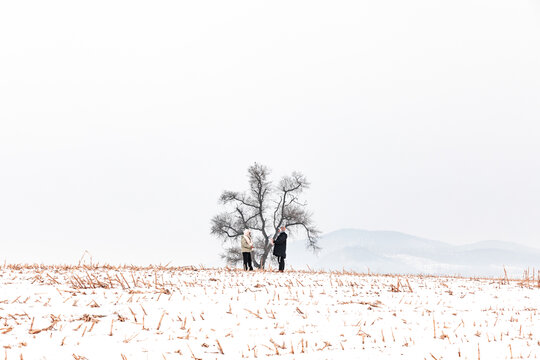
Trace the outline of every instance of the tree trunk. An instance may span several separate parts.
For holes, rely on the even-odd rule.
[[[261,267],[259,268],[263,269],[265,268],[266,262],[267,259],[269,254],[272,247],[272,246],[267,239],[265,246],[263,254],[261,257],[261,264],[260,262]]]
[[[261,269],[262,268],[260,263],[258,263],[255,256],[254,255],[252,259],[254,267],[257,268]]]

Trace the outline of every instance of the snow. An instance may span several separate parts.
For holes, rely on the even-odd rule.
[[[5,359],[229,359],[279,357],[285,359],[336,359],[357,358],[380,359],[488,359],[537,358],[540,354],[540,318],[537,307],[540,302],[540,289],[537,281],[511,281],[449,277],[371,275],[342,272],[287,271],[283,273],[268,271],[245,272],[237,269],[102,267],[34,266],[8,265],[0,269],[0,339]]]

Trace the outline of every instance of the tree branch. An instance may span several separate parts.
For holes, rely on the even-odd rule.
[[[274,187],[269,179],[270,170],[265,166],[256,163],[248,168],[248,181],[249,187],[247,192],[225,191],[220,196],[219,201],[227,211],[217,215],[211,221],[211,233],[219,238],[224,242],[230,241],[233,245],[222,254],[222,258],[229,263],[241,261],[240,245],[232,240],[241,236],[246,228],[256,231],[259,235],[254,242],[253,259],[256,266],[264,267],[271,249],[270,235],[275,236],[279,228],[284,225],[292,229],[299,228],[307,233],[307,247],[316,250],[320,232],[312,223],[312,214],[306,211],[307,203],[300,201],[300,195],[310,185],[304,175],[298,172],[293,172],[290,176],[286,176],[281,179],[278,186]],[[272,235],[270,232],[273,225]]]

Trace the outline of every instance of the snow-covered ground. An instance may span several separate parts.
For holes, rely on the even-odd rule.
[[[4,266],[0,271],[0,332],[1,358],[14,359],[228,359],[277,357],[288,359],[489,359],[534,358],[540,357],[540,289],[537,282],[503,281],[496,279],[469,279],[440,277],[364,275],[350,273],[245,271],[225,269],[162,268],[132,268],[36,267]]]

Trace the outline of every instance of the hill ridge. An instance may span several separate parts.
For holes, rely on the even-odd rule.
[[[480,241],[469,244],[454,245],[441,241],[424,238],[397,231],[385,230],[369,230],[350,228],[345,228],[326,233],[319,242],[322,249],[316,256],[306,251],[302,242],[291,242],[288,257],[291,265],[301,267],[305,265],[326,270],[335,270],[345,268],[356,271],[371,271],[377,273],[399,273],[472,276],[501,276],[505,269],[514,276],[520,276],[526,268],[540,268],[540,250],[513,242],[494,240]]]

